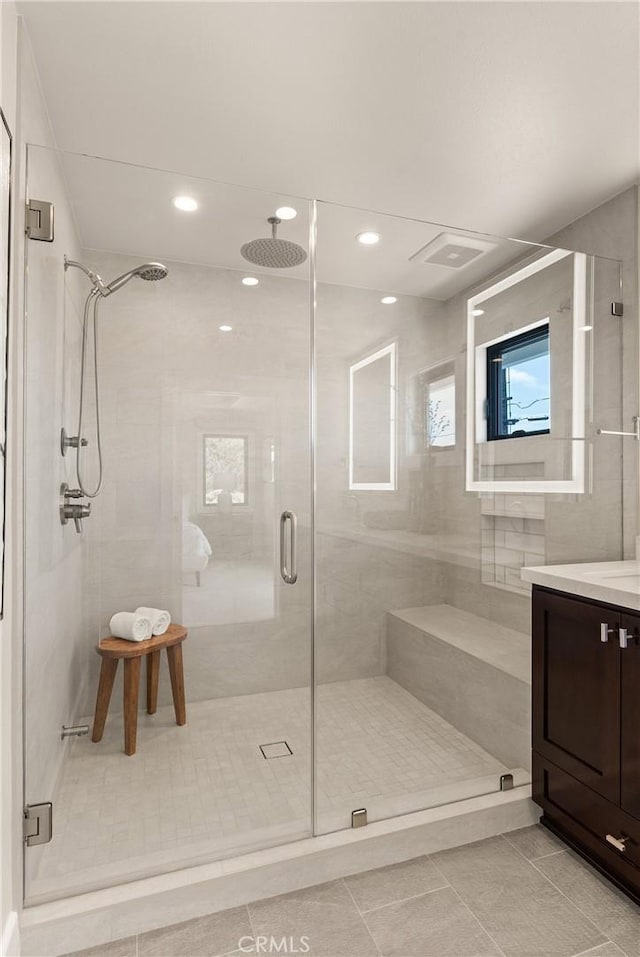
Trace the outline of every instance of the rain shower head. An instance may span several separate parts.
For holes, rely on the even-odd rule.
[[[282,221],[274,215],[267,220],[272,227],[272,236],[253,240],[241,246],[241,253],[244,258],[253,264],[268,268],[290,268],[301,264],[307,259],[307,253],[299,244],[277,238],[277,228]]]

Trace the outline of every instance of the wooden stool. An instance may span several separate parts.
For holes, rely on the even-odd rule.
[[[186,711],[183,666],[182,643],[189,633],[183,626],[171,624],[165,633],[140,642],[135,642],[117,638],[111,636],[101,640],[96,649],[102,660],[92,736],[92,742],[98,742],[102,739],[119,659],[124,659],[124,750],[128,756],[136,753],[137,724],[141,658],[147,656],[147,713],[154,714],[157,708],[158,682],[161,650],[166,647],[170,675],[176,723],[181,726],[186,724]]]

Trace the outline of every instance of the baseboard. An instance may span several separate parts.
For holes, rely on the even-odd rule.
[[[0,957],[19,957],[20,953],[20,931],[17,911],[10,911],[7,917],[1,933],[0,948]]]
[[[493,793],[371,824],[367,827],[314,837],[230,859],[218,861],[56,901],[24,908],[21,921],[23,957],[50,957],[92,947],[182,921],[419,856],[458,846],[535,823],[541,814],[530,798],[531,788],[523,785],[510,791]]]

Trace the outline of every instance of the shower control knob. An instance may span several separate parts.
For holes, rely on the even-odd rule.
[[[82,496],[81,490],[77,489],[70,489],[66,483],[63,483],[60,488],[60,502],[59,511],[61,524],[66,525],[69,521],[73,521],[77,533],[82,533],[82,520],[90,516],[91,512],[91,503],[83,503],[71,502],[70,499],[76,499]]]

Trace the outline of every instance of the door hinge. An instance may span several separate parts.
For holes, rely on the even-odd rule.
[[[53,242],[54,238],[54,205],[48,201],[29,200],[26,213],[26,233],[29,239],[34,240],[48,242]]]
[[[31,846],[48,843],[52,840],[52,802],[47,802],[40,804],[26,806],[24,813],[23,828],[23,834],[26,845]]]
[[[617,317],[623,317],[623,303],[620,301],[611,301],[611,312],[612,316]]]
[[[351,824],[352,828],[357,828],[361,827],[366,826],[368,822],[367,817],[367,812],[366,808],[360,808],[352,811],[351,820]]]
[[[500,787],[500,791],[506,791],[510,790],[514,788],[514,778],[512,773],[505,773],[500,776],[499,783]]]

